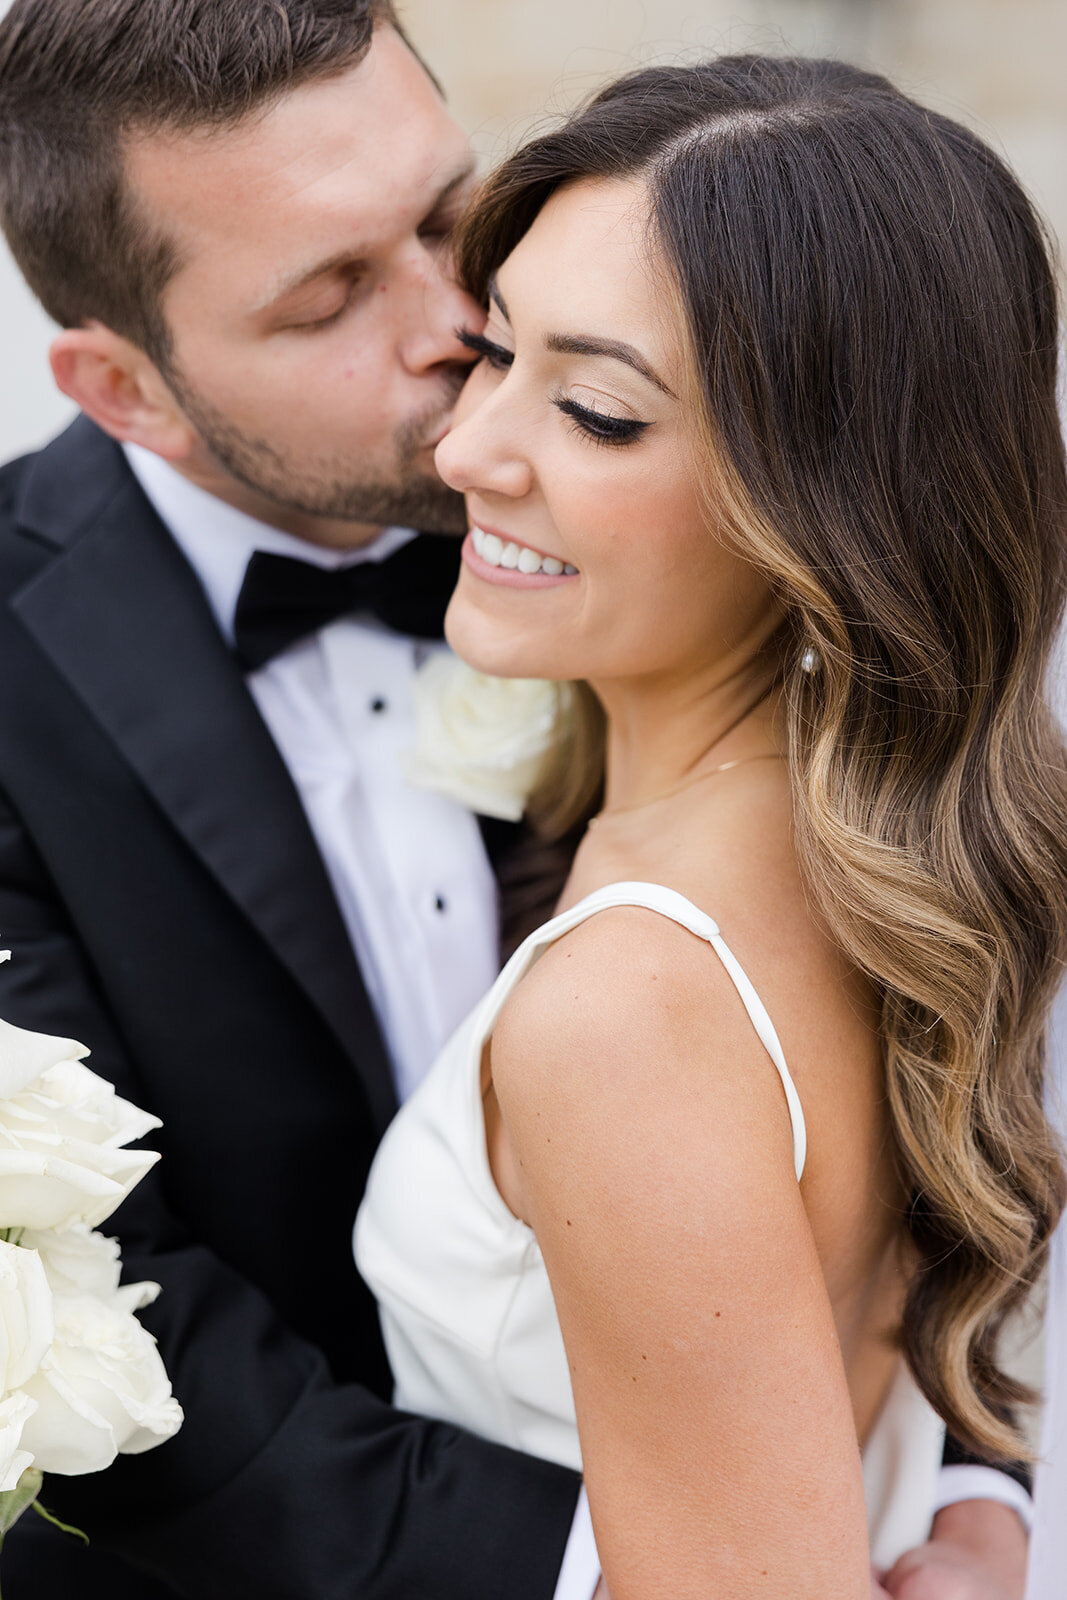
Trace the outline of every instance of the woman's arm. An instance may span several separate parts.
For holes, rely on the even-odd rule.
[[[860,1461],[851,1406],[826,1289],[794,1175],[789,1117],[779,1079],[717,958],[705,944],[651,912],[627,908],[602,914],[553,947],[515,992],[493,1036],[493,1079],[513,1162],[510,1198],[535,1229],[549,1271],[569,1358],[594,1527],[612,1600],[868,1600],[870,1581]]]

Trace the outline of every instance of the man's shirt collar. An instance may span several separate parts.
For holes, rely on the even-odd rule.
[[[136,444],[123,444],[125,456],[141,488],[196,573],[223,637],[233,646],[235,610],[248,563],[256,550],[285,556],[331,570],[363,561],[384,559],[415,537],[412,529],[387,527],[374,542],[356,551],[340,551],[318,546],[266,524],[192,483],[161,457]]]

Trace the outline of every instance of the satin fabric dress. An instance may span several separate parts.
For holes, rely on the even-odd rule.
[[[395,1404],[402,1409],[448,1421],[509,1446],[581,1470],[582,1460],[567,1360],[545,1264],[533,1231],[510,1211],[495,1186],[487,1157],[481,1090],[482,1051],[511,992],[550,945],[590,917],[614,907],[643,907],[671,919],[708,943],[732,981],[782,1083],[792,1126],[796,1177],[803,1173],[807,1140],[803,1111],[771,1019],[712,918],[675,891],[654,884],[618,883],[598,891],[535,931],[517,950],[485,998],[458,1029],[422,1084],[395,1119],[377,1154],[354,1233],[357,1267],[378,1299],[385,1342],[396,1381]],[[945,1431],[903,1366],[865,1452],[864,1471],[873,1561],[884,1567],[928,1536]]]

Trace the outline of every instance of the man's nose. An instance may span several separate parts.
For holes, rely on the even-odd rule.
[[[451,255],[446,251],[427,252],[419,264],[412,284],[408,326],[401,343],[401,361],[410,374],[421,376],[443,366],[470,366],[475,359],[460,341],[458,331],[465,329],[479,331],[485,322],[485,311],[453,280]]]

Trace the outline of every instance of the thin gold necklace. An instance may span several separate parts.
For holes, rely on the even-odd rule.
[[[784,758],[777,752],[766,752],[744,758],[738,758],[693,775],[663,793],[643,801],[604,810],[591,818],[587,826],[592,829],[602,820],[643,809],[670,798],[703,780],[749,763],[771,759],[779,760]]]

